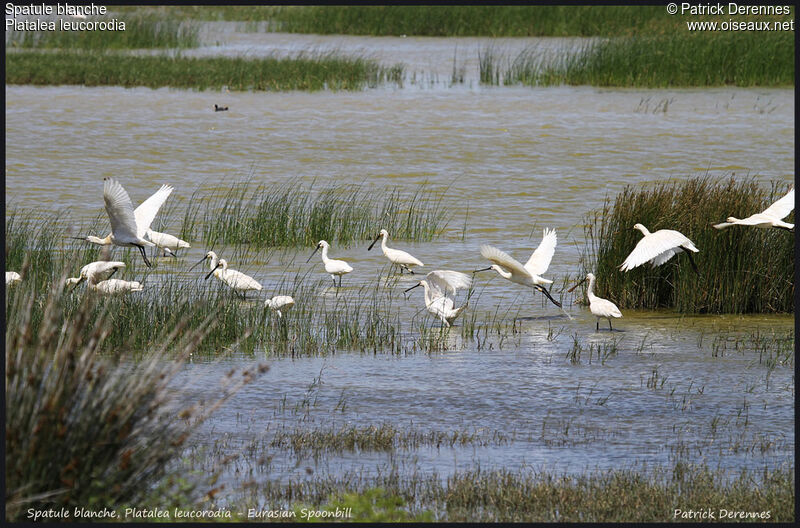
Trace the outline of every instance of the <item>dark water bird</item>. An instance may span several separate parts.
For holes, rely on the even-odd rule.
[[[222,107],[215,104],[214,107],[215,112],[224,111],[228,111],[230,107],[226,106]]]

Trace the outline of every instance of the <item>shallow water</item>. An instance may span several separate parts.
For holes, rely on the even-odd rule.
[[[138,204],[165,182],[176,188],[155,228],[176,234],[192,191],[215,192],[248,177],[259,183],[363,183],[379,191],[393,185],[411,191],[424,181],[444,197],[454,216],[443,238],[427,243],[398,242],[433,269],[473,270],[485,265],[477,250],[482,243],[494,243],[522,261],[540,241],[542,227],[555,227],[560,239],[548,275],[558,292],[564,275],[576,275],[583,241],[583,215],[625,187],[706,173],[790,182],[794,176],[794,91],[756,89],[615,90],[586,87],[483,87],[471,81],[450,86],[453,55],[472,61],[489,39],[394,39],[236,34],[214,48],[220,54],[262,53],[266,50],[340,49],[372,52],[388,65],[403,60],[425,81],[354,93],[241,93],[109,88],[6,86],[6,207],[28,210],[68,210],[73,231],[103,212],[102,177],[116,176]],[[573,472],[669,462],[681,458],[734,470],[794,463],[794,363],[769,368],[756,351],[729,350],[715,357],[722,336],[745,337],[754,331],[786,337],[793,328],[793,316],[682,317],[669,312],[626,312],[613,331],[595,332],[595,320],[583,307],[564,305],[572,320],[541,298],[487,273],[480,277],[475,309],[490,315],[498,306],[521,318],[514,334],[492,337],[482,349],[453,335],[449,352],[374,356],[342,351],[328,358],[269,359],[270,372],[231,401],[198,433],[198,446],[227,437],[229,450],[270,438],[277,429],[335,430],[346,424],[394,426],[419,431],[498,433],[506,440],[455,448],[425,446],[407,451],[330,454],[315,459],[264,446],[260,451],[275,456],[271,467],[255,473],[257,478],[308,478],[306,466],[318,475],[360,471],[370,474],[397,465],[407,474],[523,466]],[[318,258],[304,264],[312,248],[255,256],[237,267],[261,281],[270,295],[287,275],[308,270],[324,279]],[[250,366],[265,358],[244,356],[216,363],[195,359],[179,380],[186,398],[202,398],[232,366]],[[366,244],[331,248],[332,257],[347,259],[356,271],[345,277],[347,292],[373,281],[386,262],[379,251],[366,252]],[[196,245],[177,262],[160,261],[156,274],[177,274],[198,281],[187,269],[206,249]],[[421,320],[422,293],[417,290],[396,304],[402,321]],[[322,381],[307,412],[293,410],[320,371]],[[618,352],[603,361],[587,358],[590,346],[607,347],[614,342]],[[583,351],[577,364],[566,357],[577,339]],[[535,39],[509,39],[501,43],[521,50]],[[214,103],[230,106],[230,112],[213,113]],[[397,288],[411,286],[415,279],[402,278]]]

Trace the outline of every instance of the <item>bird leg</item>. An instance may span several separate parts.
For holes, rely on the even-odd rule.
[[[611,318],[608,318],[609,326],[609,330],[612,331],[613,331],[613,329],[611,323]]]
[[[142,257],[147,267],[152,267],[151,263],[150,262],[147,258],[146,253],[144,249],[144,246],[136,244],[134,245],[139,248]]]
[[[687,255],[690,261],[690,263],[693,269],[698,276],[702,276],[701,275],[697,266],[691,254],[691,252],[682,246],[680,246]]]
[[[599,318],[597,318],[596,323],[596,331],[599,332]]]
[[[551,302],[560,308],[562,307],[561,303],[560,303],[554,299],[546,288],[542,286],[537,285],[537,289],[543,293]]]

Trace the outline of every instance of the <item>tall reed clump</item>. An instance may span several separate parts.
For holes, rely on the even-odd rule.
[[[199,46],[199,26],[191,22],[173,18],[167,18],[148,15],[132,15],[119,18],[125,25],[125,31],[83,30],[25,31],[9,31],[6,35],[6,45],[11,48],[70,49],[89,49],[93,50],[116,49],[191,48]],[[87,23],[112,20],[107,17],[89,19],[80,23]]]
[[[568,53],[545,64],[533,57],[528,57],[504,75],[506,84],[518,82],[531,85],[551,85],[555,84],[645,87],[718,86],[728,85],[743,86],[793,86],[795,70],[794,36],[792,32],[749,32],[679,31],[662,35],[625,37],[591,42],[577,53]]]
[[[114,313],[106,309],[95,320],[89,315],[96,298],[84,295],[77,310],[65,318],[59,300],[64,295],[56,283],[46,298],[40,324],[34,329],[31,323],[38,300],[35,290],[31,288],[13,300],[17,316],[6,324],[6,402],[5,447],[6,520],[11,521],[28,519],[28,508],[41,510],[66,508],[73,519],[75,508],[114,509],[127,504],[158,505],[169,499],[154,492],[157,485],[163,490],[169,467],[179,458],[192,431],[228,398],[266,369],[229,375],[208,404],[180,406],[173,400],[174,388],[169,385],[185,359],[204,337],[204,330],[184,332],[186,326],[178,324],[137,364],[104,358],[99,355],[104,340],[115,323]],[[200,502],[202,480],[193,480],[186,497]],[[163,359],[163,352],[170,343],[175,343],[179,351],[173,360]]]
[[[406,194],[397,189],[390,190],[380,198],[358,186],[336,185],[312,192],[312,187],[294,184],[274,185],[259,184],[253,187],[249,181],[232,185],[224,194],[209,198],[200,198],[193,194],[192,205],[186,211],[182,235],[194,240],[196,231],[199,227],[203,241],[208,247],[217,244],[247,244],[257,247],[311,247],[322,239],[342,245],[374,238],[380,228],[387,229],[393,238],[418,241],[428,241],[440,235],[447,226],[449,215],[442,203],[442,195],[434,196],[424,184],[411,194]],[[196,222],[204,207],[201,227]]]
[[[718,180],[705,176],[672,183],[660,183],[640,190],[628,186],[612,201],[606,199],[603,207],[587,214],[585,232],[588,246],[581,258],[582,272],[594,272],[598,276],[597,295],[613,300],[621,308],[649,309],[669,307],[685,313],[753,313],[794,312],[794,235],[784,230],[734,226],[720,232],[711,225],[722,222],[729,216],[743,218],[763,210],[789,190],[787,184],[775,182],[769,190],[754,181]],[[689,238],[701,252],[693,254],[702,275],[698,278],[682,253],[665,264],[654,268],[647,264],[623,273],[618,268],[643,236],[632,226],[639,222],[652,232],[662,229],[675,229]],[[787,221],[793,222],[794,212]]]
[[[299,53],[292,57],[245,58],[241,57],[186,57],[179,55],[134,55],[115,52],[60,50],[47,53],[24,51],[6,54],[6,84],[112,86],[136,87],[141,86],[153,88],[168,87],[194,89],[219,89],[267,91],[306,90],[360,90],[386,83],[402,84],[404,65],[383,66],[372,60],[361,57],[343,56],[335,52]]]

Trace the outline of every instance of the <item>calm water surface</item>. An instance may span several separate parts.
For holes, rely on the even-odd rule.
[[[193,190],[212,194],[248,177],[259,183],[362,183],[378,192],[395,186],[412,191],[426,181],[454,213],[444,237],[430,243],[401,243],[431,268],[470,271],[484,265],[477,248],[491,242],[523,260],[539,242],[543,226],[556,228],[560,240],[548,276],[556,280],[578,271],[578,256],[584,245],[583,216],[625,186],[686,178],[704,173],[790,182],[794,176],[794,91],[765,89],[615,90],[586,87],[483,87],[475,82],[477,51],[492,43],[513,51],[531,45],[530,39],[386,39],[238,33],[194,53],[255,54],[316,49],[362,50],[386,63],[405,62],[419,81],[356,93],[241,93],[109,88],[6,86],[6,207],[28,210],[67,210],[73,231],[103,212],[102,177],[117,176],[138,204],[165,182],[176,188],[156,228],[176,233]],[[770,365],[751,347],[733,348],[737,338],[748,340],[752,334],[793,338],[793,317],[683,317],[667,312],[626,313],[613,332],[594,332],[594,319],[583,307],[564,305],[569,315],[500,279],[484,274],[476,310],[487,313],[513,306],[521,318],[516,332],[482,346],[453,337],[452,352],[397,356],[340,353],[326,358],[269,360],[271,371],[232,400],[199,432],[198,446],[222,440],[230,451],[258,444],[260,452],[274,457],[270,467],[254,469],[254,478],[308,478],[306,466],[318,474],[374,473],[394,467],[400,472],[444,475],[470,468],[538,468],[569,471],[665,463],[681,458],[735,470],[794,463],[794,363]],[[489,444],[327,455],[316,458],[268,447],[274,431],[319,430],[387,423],[403,430],[473,432]],[[236,267],[255,276],[270,294],[285,276],[320,264],[304,264],[310,249],[277,252]],[[202,398],[232,366],[254,365],[265,358],[244,356],[213,362],[194,360],[178,380],[185,398]],[[350,289],[371,282],[385,262],[382,255],[363,246],[331,248],[332,256],[347,259],[356,270],[344,280]],[[198,280],[186,270],[206,250],[197,243],[179,262],[165,263],[156,272]],[[421,293],[397,304],[402,321],[410,320],[422,305]],[[465,84],[450,85],[454,55],[468,73]],[[577,340],[583,350],[579,363],[566,358]],[[618,351],[602,362],[595,355],[614,344]],[[213,113],[213,104],[229,105],[230,112]],[[296,411],[308,392],[314,404]],[[412,285],[413,279],[403,278],[398,288]],[[321,385],[310,389],[313,379],[321,376]],[[546,40],[541,46],[570,45]]]

